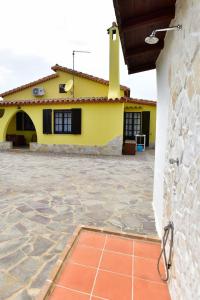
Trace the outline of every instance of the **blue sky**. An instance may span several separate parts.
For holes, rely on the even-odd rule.
[[[50,67],[56,63],[72,68],[72,50],[90,50],[91,54],[76,54],[75,61],[75,69],[84,72],[104,78],[108,79],[108,71],[109,48],[107,30],[115,19],[115,17],[112,0],[72,0],[28,0],[8,0],[1,1],[0,8],[1,13],[0,24],[1,32],[0,55],[0,93],[52,73]],[[128,75],[127,69],[124,63],[123,55],[121,52],[121,62],[120,67],[121,79],[121,83],[127,85],[131,88],[131,96],[137,98],[152,99],[156,99],[156,71],[150,71],[132,75]]]

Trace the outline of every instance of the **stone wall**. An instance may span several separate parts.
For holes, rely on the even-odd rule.
[[[0,151],[4,151],[12,149],[13,145],[12,146],[12,142],[5,141],[7,142],[0,142]]]
[[[173,300],[195,300],[200,299],[200,260],[199,256],[200,252],[200,0],[178,0],[176,4],[176,16],[171,25],[183,24],[183,30],[180,32],[167,33],[164,50],[162,51],[157,63],[158,70],[158,74],[164,72],[167,74],[168,82],[165,77],[158,79],[158,89],[162,96],[162,89],[168,88],[170,94],[167,100],[164,94],[159,101],[167,101],[168,109],[168,123],[166,135],[166,144],[162,149],[165,161],[161,181],[163,177],[163,195],[162,199],[154,199],[154,205],[155,213],[159,223],[163,227],[171,220],[174,224],[175,233],[174,240],[173,262],[169,284],[170,293]],[[159,216],[159,211],[157,207],[158,200],[163,202],[163,214]],[[168,163],[171,158],[179,160],[179,165]],[[165,115],[165,110],[161,111],[163,118]],[[162,126],[161,121],[156,127]],[[155,175],[159,172],[156,168]]]
[[[46,144],[30,143],[30,151],[47,152],[59,153],[74,154],[80,154],[101,155],[121,155],[122,153],[122,146],[123,140],[122,136],[118,136],[107,144],[103,146],[91,146],[77,145],[57,144]]]

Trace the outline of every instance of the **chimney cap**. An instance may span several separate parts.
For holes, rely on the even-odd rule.
[[[107,29],[107,33],[109,34],[110,29],[112,29],[114,27],[118,27],[117,23],[116,22],[112,22],[112,26],[111,27]]]

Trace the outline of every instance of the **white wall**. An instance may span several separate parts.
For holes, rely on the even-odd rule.
[[[169,66],[170,62],[170,56],[160,55],[160,56],[157,62],[157,79],[158,93],[157,108],[156,131],[156,136],[155,163],[154,186],[154,193],[153,198],[154,196],[153,204],[156,226],[157,232],[161,238],[162,232],[162,224],[163,210],[164,178],[163,173],[164,175],[165,157],[165,152],[167,140],[168,118],[168,114],[170,98],[170,93],[168,81],[168,68],[163,68],[162,65]],[[168,53],[170,47],[169,46],[165,48]]]
[[[159,57],[157,63],[158,77],[157,81],[158,89],[157,122],[156,156],[155,171],[154,201],[153,202],[156,220],[156,227],[160,236],[163,228],[169,221],[173,221],[175,230],[172,268],[170,272],[169,288],[172,300],[200,300],[200,0],[177,0],[176,5],[176,15],[171,25],[183,24],[183,30],[180,32],[171,32],[167,33],[165,41],[165,46]],[[170,157],[174,159],[178,158],[180,162],[180,166],[168,164]]]

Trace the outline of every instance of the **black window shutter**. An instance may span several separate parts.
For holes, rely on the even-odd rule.
[[[126,128],[125,130],[126,126],[126,112],[124,112],[124,116],[123,125],[123,143],[125,141],[126,137]]]
[[[142,114],[142,134],[145,134],[146,136],[146,145],[148,148],[149,144],[149,140],[150,126],[150,112],[148,111],[143,111]]]
[[[73,109],[71,110],[72,112],[72,134],[81,134],[81,109]]]
[[[22,112],[17,112],[16,117],[16,130],[19,131],[24,129],[23,126],[23,119],[24,113]]]
[[[43,112],[43,133],[46,134],[52,134],[52,109],[44,109]]]

